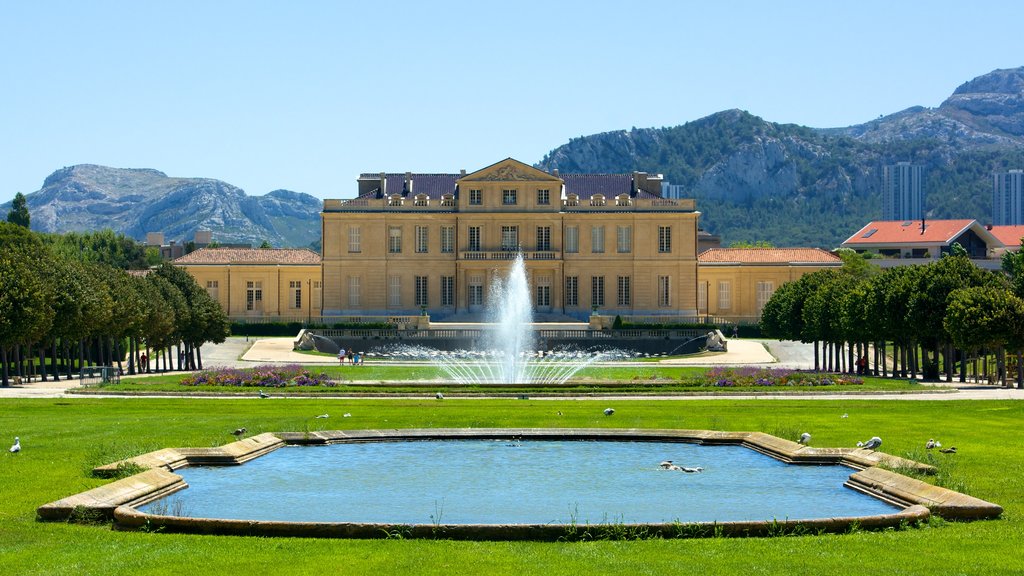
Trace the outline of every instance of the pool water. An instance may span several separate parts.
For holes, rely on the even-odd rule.
[[[496,524],[637,523],[786,520],[891,514],[898,508],[842,486],[852,470],[842,466],[791,466],[743,447],[651,442],[456,440],[449,441],[377,442],[310,447],[287,446],[237,467],[190,467],[177,471],[190,487],[159,501],[139,508],[143,511],[196,517],[286,521],[416,524]],[[692,474],[658,468],[664,459],[686,467],[703,466],[704,472]]]

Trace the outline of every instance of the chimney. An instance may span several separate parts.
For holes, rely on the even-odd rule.
[[[921,230],[919,234],[924,235],[926,228],[926,224],[925,217],[922,216],[921,223]]]
[[[381,171],[379,175],[380,179],[380,188],[381,196],[385,198],[388,196],[386,188],[386,173]]]
[[[408,195],[411,196],[413,193],[413,181],[411,172],[405,172],[405,188]]]
[[[993,229],[993,225],[991,224],[987,224],[986,226],[986,230],[991,231]]]
[[[460,172],[460,178],[465,177],[466,175],[466,171],[465,169],[461,169]]]
[[[552,172],[552,175],[556,177],[559,177],[559,172],[558,168],[554,168]]]

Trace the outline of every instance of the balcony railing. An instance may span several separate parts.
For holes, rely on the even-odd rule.
[[[453,212],[457,210],[454,199],[441,200],[433,199],[426,201],[409,198],[393,199],[360,198],[356,199],[329,199],[324,201],[324,212],[380,211],[395,212]],[[561,200],[561,209],[565,212],[634,212],[657,211],[692,211],[696,210],[695,199],[632,198],[627,201],[614,199],[596,200]],[[493,211],[501,211],[500,207]]]
[[[459,258],[463,260],[514,260],[519,252],[513,251],[460,251]],[[561,253],[557,251],[536,251],[532,252],[522,252],[524,260],[557,260],[561,258]]]

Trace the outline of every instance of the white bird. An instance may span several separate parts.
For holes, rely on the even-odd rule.
[[[14,442],[14,444],[10,447],[9,452],[12,453],[17,453],[21,451],[21,448],[20,441],[19,437],[15,437]]]
[[[798,442],[803,445],[807,445],[811,439],[811,435],[809,433],[805,432],[801,434]]]
[[[264,393],[262,389],[258,390],[259,398],[263,399],[268,398],[271,396],[268,394]]]
[[[879,437],[875,436],[865,442],[857,442],[857,446],[860,447],[873,450],[877,448],[882,444],[882,440]]]
[[[345,418],[351,417],[351,413],[344,413],[343,416]]]
[[[318,415],[314,418],[319,419],[324,419],[329,418],[329,414],[325,413],[325,414]]]
[[[952,446],[948,448],[943,448],[939,450],[941,453],[952,454],[956,454],[958,449],[954,446]]]
[[[444,399],[444,397],[443,393],[439,391],[435,394],[435,398],[439,400]]]
[[[681,470],[686,473],[699,473],[703,472],[703,468],[699,466],[695,467],[681,467]]]
[[[927,450],[931,450],[935,448],[941,448],[941,442],[936,441],[933,439],[929,439],[926,443],[925,447]]]
[[[606,416],[609,416],[613,414],[614,414],[615,410],[612,408],[607,408],[603,411]]]
[[[845,413],[841,415],[841,418],[848,418],[848,414],[846,413]]]
[[[672,469],[673,465],[673,461],[669,460],[667,460],[660,463],[659,467],[663,469]]]
[[[242,435],[246,433],[247,430],[244,426],[233,431],[232,434],[237,437]]]

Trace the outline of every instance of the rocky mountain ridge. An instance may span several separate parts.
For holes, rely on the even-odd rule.
[[[210,230],[214,240],[223,243],[247,243],[255,246],[265,241],[276,247],[305,247],[318,240],[320,235],[319,213],[323,203],[311,195],[285,190],[275,190],[263,196],[249,196],[241,189],[216,179],[170,177],[155,169],[125,169],[83,164],[59,169],[46,178],[40,190],[26,195],[33,230],[47,232],[87,231],[108,228],[142,241],[147,232],[162,232],[167,240],[192,240],[196,230]]]
[[[925,206],[929,218],[975,218],[983,222],[991,221],[991,172],[1024,167],[1024,67],[994,71],[965,83],[937,108],[914,107],[852,127],[820,129],[771,123],[741,110],[728,110],[676,127],[623,130],[576,138],[550,152],[537,166],[567,172],[623,172],[637,170],[663,174],[671,183],[683,185],[688,197],[696,198],[704,227],[723,236],[724,242],[767,240],[779,246],[805,245],[833,248],[868,221],[881,218],[881,166],[903,160],[925,165]]]

